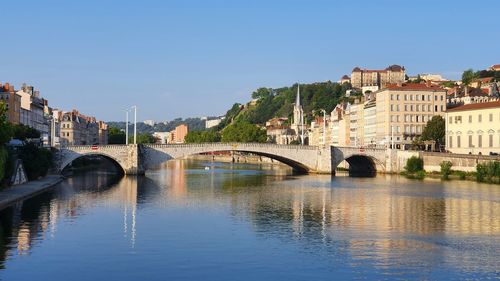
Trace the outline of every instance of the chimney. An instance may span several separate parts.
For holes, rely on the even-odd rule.
[[[431,87],[432,86],[432,82],[429,78],[427,81],[426,79],[426,83],[427,87]]]

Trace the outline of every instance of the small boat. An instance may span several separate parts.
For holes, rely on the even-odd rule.
[[[210,170],[210,167],[206,166],[205,165],[205,170]]]

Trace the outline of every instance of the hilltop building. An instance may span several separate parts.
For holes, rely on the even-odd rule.
[[[404,67],[397,65],[392,65],[383,70],[376,70],[360,69],[359,67],[355,67],[352,71],[350,82],[354,88],[361,88],[365,86],[377,86],[383,88],[389,84],[395,84],[399,85],[405,82],[406,73]]]

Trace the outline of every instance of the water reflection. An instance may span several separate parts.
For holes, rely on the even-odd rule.
[[[111,224],[100,229],[104,242],[112,244],[118,234],[128,241],[126,247],[134,250],[149,244],[157,245],[161,241],[152,238],[148,226],[152,223],[168,224],[168,218],[178,216],[177,224],[170,227],[167,233],[162,227],[155,230],[163,243],[169,237],[189,248],[192,243],[189,238],[180,236],[184,228],[197,229],[195,218],[215,213],[228,218],[237,226],[235,236],[227,238],[228,248],[216,249],[226,255],[234,254],[229,245],[237,241],[239,235],[244,236],[249,227],[257,245],[272,240],[277,249],[286,249],[296,256],[318,257],[315,272],[327,275],[339,269],[350,277],[360,277],[366,274],[404,278],[433,279],[437,276],[467,277],[496,276],[500,267],[500,191],[497,187],[466,182],[412,181],[397,177],[357,178],[318,176],[294,176],[287,170],[241,164],[239,165],[182,161],[172,161],[143,177],[130,177],[118,178],[108,173],[89,173],[68,179],[57,189],[0,213],[0,268],[9,273],[8,261],[14,262],[21,256],[31,254],[34,245],[48,239],[57,240],[58,225],[70,224],[93,212],[112,221],[119,220],[120,230],[116,231]],[[168,252],[162,252],[162,259],[173,259]],[[221,223],[210,216],[214,225]]]

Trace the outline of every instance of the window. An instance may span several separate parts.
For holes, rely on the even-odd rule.
[[[469,120],[469,123],[472,123],[472,115],[469,115],[469,119],[468,117]]]
[[[442,112],[446,111],[444,109],[444,105],[441,105],[441,112]]]
[[[461,146],[461,137],[459,134],[457,137],[457,148],[460,148]]]
[[[410,111],[414,112],[413,111],[413,105],[410,105]]]
[[[420,105],[417,104],[416,106],[416,110],[417,112],[420,111]]]
[[[462,123],[462,119],[461,116],[455,116],[455,123]]]
[[[436,104],[435,106],[435,112],[439,111],[438,110],[438,106]]]
[[[478,147],[482,147],[482,135],[478,135]]]
[[[478,122],[482,122],[482,114],[479,114],[478,117]]]
[[[434,99],[436,102],[438,97],[436,96],[438,95],[434,95]]]
[[[451,117],[449,117],[449,123],[452,124],[452,122],[453,118]]]
[[[491,133],[489,136],[489,147],[493,147],[493,136]]]
[[[399,122],[401,121],[399,120],[399,118],[400,120],[399,115],[396,116],[396,121]],[[398,126],[398,128],[399,128],[399,127]]]
[[[472,135],[470,135],[468,136],[469,148],[470,148],[474,147],[472,145]]]
[[[425,101],[425,95],[422,95],[421,97],[422,101]]]
[[[404,98],[404,100],[407,101],[407,95],[405,93]]]
[[[394,111],[394,106],[395,105],[391,104],[390,109],[392,111]]]
[[[410,99],[411,102],[413,99],[413,95],[409,95]]]
[[[419,101],[420,96],[418,95],[415,96],[417,102],[418,101]]]
[[[397,93],[396,100],[400,100],[400,95],[398,94]]]
[[[443,101],[443,95],[440,95],[440,100]]]
[[[399,105],[396,105],[396,111],[399,111]]]
[[[449,140],[448,147],[451,148],[452,148],[452,136],[449,136]]]
[[[489,121],[492,122],[493,120],[493,114],[490,113],[489,116]]]
[[[428,108],[427,112],[428,111],[431,112],[431,105],[429,103]]]
[[[419,122],[419,116],[417,114],[416,118],[416,122]]]
[[[393,100],[393,96],[395,95],[391,94],[390,96],[390,100]]]
[[[431,101],[431,95],[428,95],[427,98],[428,101]]]

